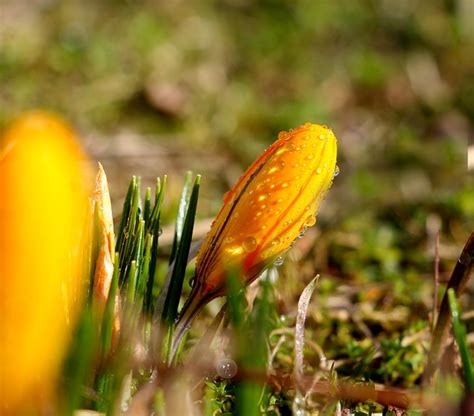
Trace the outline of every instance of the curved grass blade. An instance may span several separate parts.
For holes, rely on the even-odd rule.
[[[174,323],[177,316],[178,307],[183,285],[188,256],[191,244],[199,192],[201,176],[197,174],[193,187],[183,225],[181,237],[177,231],[177,239],[178,243],[175,262],[171,276],[169,287],[166,297],[162,314],[163,321],[170,325]]]
[[[119,266],[119,255],[117,252],[115,255],[114,269],[114,273],[112,279],[110,290],[108,295],[102,326],[102,350],[106,352],[110,351],[112,344],[112,340],[113,330],[115,315],[115,305],[116,295],[118,292],[118,283],[120,271]]]
[[[161,182],[159,178],[157,180],[155,195],[155,203],[147,227],[147,231],[153,235],[153,244],[151,250],[151,255],[149,273],[146,290],[145,299],[145,309],[148,314],[152,316],[154,311],[153,290],[156,277],[159,244],[160,226],[160,220],[161,208],[164,197],[164,193],[166,185],[166,174]]]
[[[169,263],[172,264],[175,259],[182,236],[188,205],[190,202],[190,195],[192,191],[193,186],[192,181],[193,175],[191,171],[187,171],[185,175],[184,183],[180,200],[177,213],[175,234],[172,247]]]
[[[454,335],[456,340],[463,365],[464,378],[466,389],[471,392],[474,392],[474,371],[472,359],[466,336],[466,329],[464,325],[460,320],[460,308],[456,299],[455,293],[453,288],[449,288],[447,293],[451,314]]]

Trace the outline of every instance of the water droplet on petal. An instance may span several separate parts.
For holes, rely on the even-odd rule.
[[[226,238],[225,236],[224,243],[230,243],[234,241],[234,238],[231,236],[227,236]]]
[[[338,176],[340,172],[340,169],[338,165],[336,165],[335,168],[334,173],[334,177]]]
[[[322,170],[321,168],[317,168],[316,172],[317,174],[321,174]]]
[[[324,140],[325,139],[325,135],[321,134],[318,136],[320,140]]]
[[[284,131],[280,131],[278,134],[278,139],[282,139],[287,137],[288,136],[288,132]]]
[[[252,252],[256,249],[257,245],[257,242],[255,238],[251,236],[249,236],[242,241],[242,248],[247,252]]]
[[[238,368],[237,365],[234,360],[233,360],[229,358],[225,358],[218,362],[216,366],[216,370],[218,375],[222,378],[226,379],[230,379],[234,377],[237,373]]]
[[[316,222],[316,217],[313,215],[311,215],[307,217],[304,224],[306,226],[304,227],[309,227],[313,226]]]
[[[275,260],[274,262],[274,266],[280,267],[279,266],[283,265],[284,261],[284,260],[282,256],[278,256]]]
[[[275,238],[271,241],[271,245],[275,246],[276,245],[280,244],[281,242],[280,238],[277,237]]]
[[[314,157],[315,156],[311,154],[307,156],[306,159],[309,160],[313,159]]]
[[[285,182],[281,184],[282,189],[283,188],[286,188],[290,185],[286,182]]]

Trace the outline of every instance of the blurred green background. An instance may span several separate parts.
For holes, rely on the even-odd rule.
[[[467,186],[466,143],[474,128],[474,27],[470,21],[474,8],[470,0],[421,1],[403,0],[282,1],[220,0],[181,1],[3,0],[1,9],[0,98],[0,127],[21,111],[36,107],[56,110],[80,130],[90,154],[104,163],[112,183],[114,195],[121,196],[131,173],[139,174],[149,181],[166,172],[177,182],[188,168],[205,175],[200,216],[212,216],[220,206],[220,197],[246,167],[281,131],[308,121],[330,125],[339,139],[340,174],[324,217],[342,227],[341,220],[371,222],[370,216],[390,207],[400,207],[386,212],[391,225],[422,233],[413,222],[423,229],[429,214],[434,228],[441,222],[445,233],[459,244],[473,224],[474,200]],[[395,243],[389,230],[384,243]]]
[[[403,259],[420,253],[409,249],[414,244],[430,244],[438,227],[446,237],[445,258],[454,258],[473,225],[474,199],[467,171],[466,143],[473,131],[474,99],[474,27],[470,22],[474,4],[469,0],[423,1],[403,0],[357,1],[211,0],[191,1],[104,1],[3,0],[2,7],[0,70],[0,125],[22,111],[39,106],[59,112],[80,131],[90,154],[104,163],[112,185],[114,200],[118,207],[130,174],[141,174],[147,182],[167,172],[177,191],[184,171],[189,168],[204,175],[200,217],[212,217],[220,207],[221,197],[245,168],[281,131],[308,121],[331,125],[339,140],[339,164],[341,171],[321,217],[322,227],[356,233],[365,248],[342,266],[349,269],[366,260],[382,262],[387,274],[396,273]]]
[[[334,279],[322,280],[320,303],[329,315],[340,308],[347,298],[377,330],[394,331],[381,346],[394,355],[385,359],[385,366],[399,364],[400,354],[408,354],[409,366],[397,371],[374,364],[374,378],[408,385],[420,376],[425,351],[415,344],[412,350],[401,344],[398,330],[408,335],[426,327],[432,300],[433,259],[436,234],[440,229],[440,277],[446,281],[467,237],[474,228],[474,197],[472,176],[467,171],[467,142],[474,132],[474,3],[469,0],[343,0],[339,1],[291,0],[101,1],[3,0],[1,8],[0,97],[0,127],[24,110],[39,107],[57,111],[79,130],[90,155],[104,163],[110,181],[116,216],[131,174],[141,174],[147,184],[163,173],[169,174],[169,200],[177,199],[183,175],[187,168],[204,175],[198,217],[203,220],[213,217],[221,205],[222,195],[261,151],[275,139],[278,133],[309,121],[331,126],[338,138],[340,172],[319,216],[319,225],[298,242],[294,257],[307,260],[295,271],[287,264],[289,277],[300,277],[279,284],[292,286],[280,300],[280,309],[294,301],[315,270]],[[358,357],[371,346],[346,334],[344,324],[337,330],[331,326],[318,332],[322,343],[333,333],[334,356]],[[173,221],[176,203],[167,203],[165,221]],[[473,288],[464,308],[474,308]],[[354,281],[355,292],[340,283]],[[321,315],[312,317],[323,326]],[[472,316],[467,330],[474,329]]]

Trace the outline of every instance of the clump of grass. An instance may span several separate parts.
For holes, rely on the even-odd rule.
[[[312,362],[314,343],[309,331],[305,340],[307,354],[303,355],[304,317],[310,310],[306,301],[299,316],[300,326],[294,339],[291,331],[285,332],[291,322],[282,322],[277,313],[274,289],[268,276],[250,288],[257,296],[250,296],[241,281],[238,270],[230,270],[227,276],[227,303],[216,316],[200,340],[184,338],[175,351],[171,350],[186,269],[195,249],[191,247],[201,176],[193,176],[189,171],[186,175],[178,210],[170,258],[163,258],[160,252],[161,213],[166,187],[166,177],[158,179],[153,195],[149,188],[141,195],[140,178],[133,177],[129,185],[117,234],[113,274],[106,304],[101,314],[91,290],[85,304],[63,372],[64,414],[73,414],[76,409],[93,409],[108,414],[150,414],[154,412],[250,415],[277,414],[291,410],[319,409],[325,414],[331,414],[339,408],[354,409],[361,415],[384,409],[385,415],[397,407],[433,408],[442,397],[426,393],[422,396],[415,390],[393,388],[389,385],[358,383],[379,377],[371,366],[374,361],[392,373],[399,371],[410,356],[405,341],[385,340],[374,351],[353,339],[348,342],[344,351],[319,351],[319,365]],[[473,389],[472,360],[453,289],[447,292],[456,341],[459,346],[467,398]],[[348,377],[344,365],[338,364],[338,355],[350,354],[354,376]],[[293,370],[293,348],[286,349],[298,342],[298,368]],[[159,277],[160,262],[168,266],[168,271],[164,280]],[[100,240],[97,220],[94,224],[95,240]],[[429,330],[428,321],[414,331]],[[272,340],[277,333],[282,334],[276,344]],[[320,289],[322,298],[326,297],[324,284]],[[314,283],[305,290],[310,294],[314,289]],[[115,329],[117,318],[120,322],[120,330]],[[285,370],[285,356],[290,360]],[[91,249],[91,257],[98,251]]]

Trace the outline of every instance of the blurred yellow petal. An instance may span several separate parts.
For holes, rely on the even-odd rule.
[[[0,142],[0,316],[0,407],[2,414],[22,414],[25,410],[40,406],[50,399],[59,367],[64,355],[78,309],[84,284],[80,267],[81,235],[86,219],[88,188],[85,174],[87,163],[72,131],[62,122],[52,115],[41,112],[32,112],[21,117],[6,130]]]

